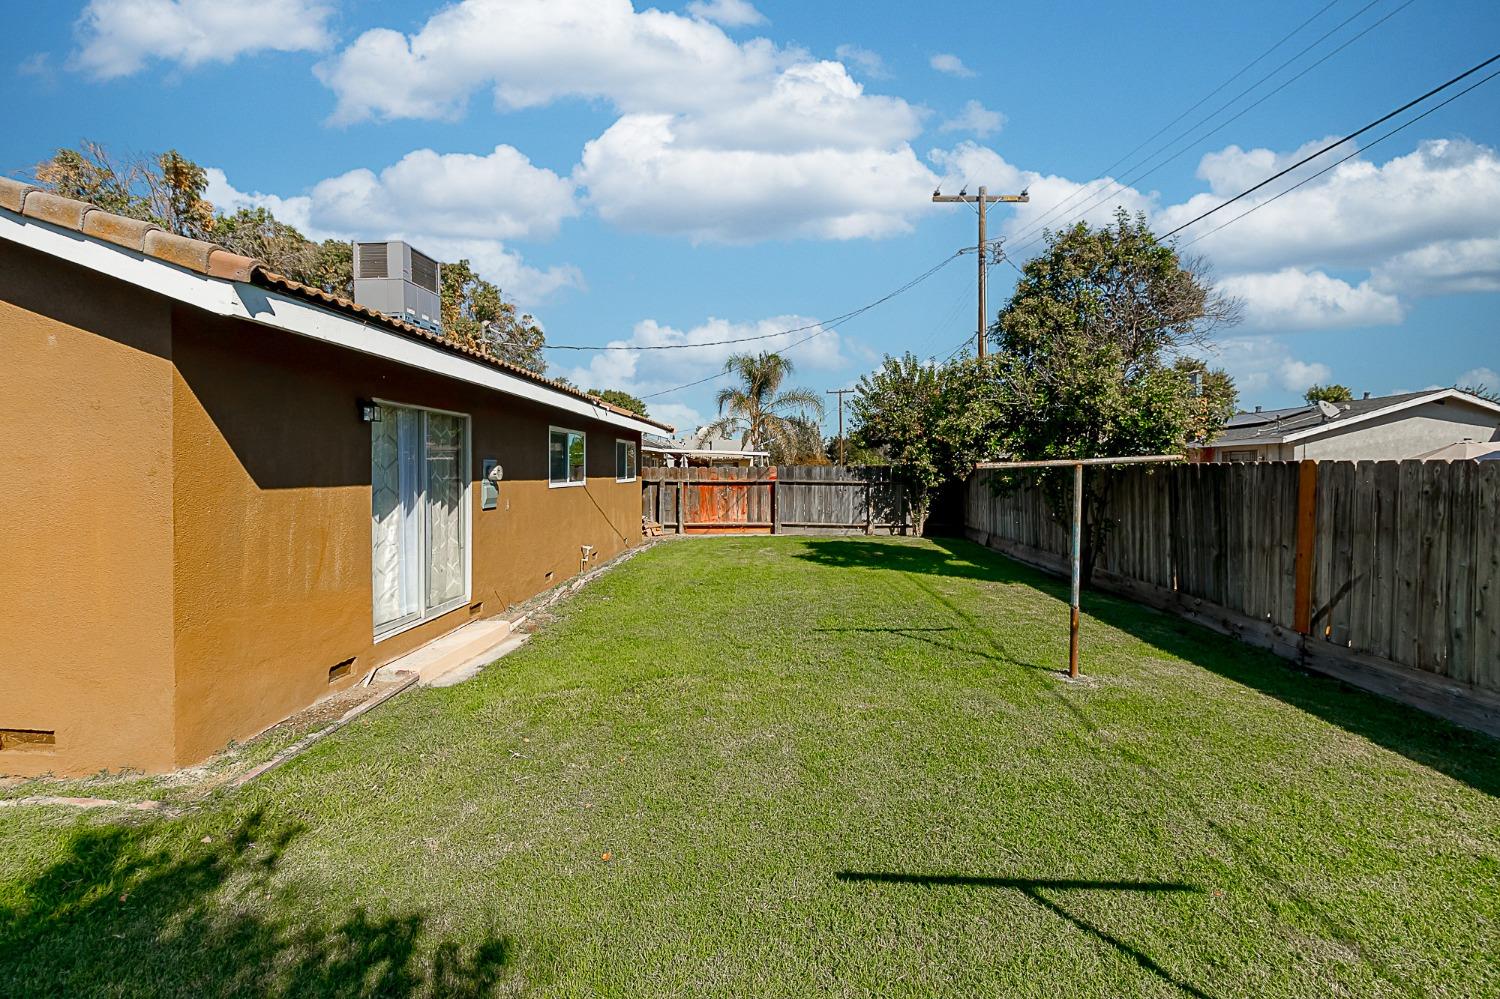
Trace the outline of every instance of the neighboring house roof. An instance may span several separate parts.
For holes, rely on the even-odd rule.
[[[737,457],[754,457],[769,456],[769,451],[746,446],[738,439],[727,435],[710,433],[710,428],[706,426],[699,428],[681,440],[670,440],[656,437],[642,442],[646,450],[680,454]]]
[[[650,427],[634,426],[646,433],[652,428],[673,432],[674,427],[633,413],[573,387],[405,321],[371,310],[350,300],[301,283],[267,269],[261,261],[231,252],[215,244],[173,234],[154,224],[110,213],[89,203],[58,196],[13,179],[0,177],[0,211],[69,231],[202,276],[233,284],[253,285],[311,303],[367,327],[373,323],[388,334],[417,339],[442,350],[501,371],[508,375],[606,412],[605,421],[629,425],[639,422]],[[150,281],[150,275],[134,275],[134,282],[178,299],[193,302],[169,280]],[[266,321],[262,314],[240,316],[255,321]],[[67,252],[53,254],[69,258]]]
[[[1222,433],[1206,446],[1223,448],[1246,445],[1291,443],[1329,432],[1339,432],[1348,426],[1428,403],[1453,399],[1492,411],[1500,418],[1500,405],[1456,389],[1450,388],[1351,400],[1338,404],[1339,415],[1326,417],[1316,404],[1280,409],[1238,413],[1227,422]]]

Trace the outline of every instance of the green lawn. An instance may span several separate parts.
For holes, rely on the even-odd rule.
[[[589,586],[525,648],[462,686],[405,693],[258,782],[175,819],[0,808],[0,995],[532,994],[546,996],[1500,996],[1500,744],[1340,686],[1293,672],[1276,659],[1122,600],[1086,599],[1084,683],[1062,679],[1066,617],[1061,585],[965,542],[737,537],[662,544]]]

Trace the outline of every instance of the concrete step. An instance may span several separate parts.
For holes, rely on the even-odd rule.
[[[486,666],[525,644],[532,636],[528,633],[512,633],[504,641],[466,661],[421,681],[423,685],[434,687],[445,687],[455,685],[471,678]]]
[[[511,621],[504,619],[488,619],[470,623],[380,667],[375,676],[376,681],[399,679],[398,674],[416,674],[424,686],[454,670],[480,660],[487,662],[503,653],[498,651],[512,636]]]

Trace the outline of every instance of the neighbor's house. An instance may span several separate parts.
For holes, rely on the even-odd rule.
[[[648,435],[643,441],[643,464],[648,467],[761,467],[769,465],[769,451],[745,444],[739,439],[728,435],[712,433],[706,425],[677,441],[657,435]]]
[[[1419,458],[1441,448],[1464,441],[1500,441],[1500,405],[1453,388],[1379,397],[1368,397],[1341,403],[1239,413],[1229,420],[1223,432],[1207,445],[1193,449],[1193,460],[1227,462],[1290,460],[1403,460]]]
[[[9,180],[0,180],[0,451],[5,515],[0,643],[0,774],[82,774],[112,767],[159,771],[194,763],[471,620],[494,615],[638,541],[641,534],[637,455],[642,432],[672,431],[549,379],[457,345],[434,332],[282,278],[250,259]],[[438,286],[421,259],[398,277]]]

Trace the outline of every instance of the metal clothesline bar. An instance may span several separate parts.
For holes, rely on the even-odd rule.
[[[1047,467],[1069,467],[1077,465],[1116,465],[1184,461],[1186,456],[1177,454],[1071,459],[1057,459],[1005,462],[983,462],[976,465],[976,469],[1038,468]]]

